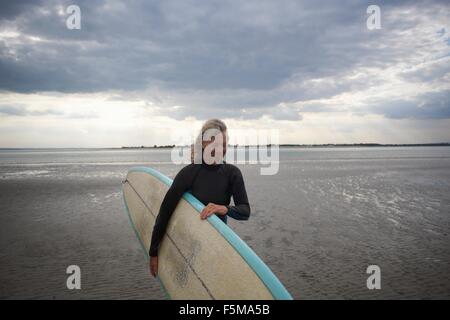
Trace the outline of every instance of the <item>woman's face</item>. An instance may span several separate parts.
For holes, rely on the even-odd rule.
[[[225,158],[225,156],[227,149],[227,131],[223,131],[225,132],[220,132],[216,135],[213,135],[210,140],[204,139],[202,143],[203,150],[205,150],[207,146],[209,146],[214,143],[214,144],[218,144],[221,143],[221,149],[219,145],[211,146],[212,147],[211,154],[212,157],[215,157],[215,151],[218,150],[222,149],[223,154],[222,158]],[[209,147],[208,149],[206,150],[210,149]]]

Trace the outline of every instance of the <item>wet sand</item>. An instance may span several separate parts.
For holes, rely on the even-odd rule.
[[[260,176],[258,166],[241,165],[252,206],[252,218],[247,222],[230,221],[230,225],[272,269],[296,299],[450,299],[450,243],[449,239],[450,221],[450,148],[410,148],[406,151],[389,149],[369,150],[364,149],[335,151],[285,151],[281,156],[280,172],[274,176]],[[147,263],[123,210],[121,183],[130,165],[150,165],[173,177],[180,167],[169,164],[167,151],[118,151],[111,152],[96,151],[84,153],[16,155],[0,153],[0,299],[166,299],[157,281],[149,277]],[[382,275],[382,290],[366,289],[366,267],[372,264],[380,265]],[[72,264],[81,266],[82,290],[67,290],[65,269]]]

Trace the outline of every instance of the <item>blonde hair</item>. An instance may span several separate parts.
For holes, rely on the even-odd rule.
[[[226,132],[227,130],[227,126],[222,120],[214,118],[208,120],[203,124],[200,132],[196,139],[195,144],[191,145],[191,163],[202,163],[203,149],[203,147],[202,142],[204,134],[209,130],[214,129],[218,130],[222,133]],[[197,146],[197,148],[202,150],[199,154],[195,152],[195,146]]]

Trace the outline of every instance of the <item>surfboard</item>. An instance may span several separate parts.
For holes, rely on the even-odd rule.
[[[170,220],[164,237],[158,251],[158,279],[170,299],[196,299],[207,300],[211,299],[226,300],[232,299],[255,300],[271,300],[275,299],[288,300],[293,298],[270,269],[255,253],[230,227],[214,215],[205,220],[201,220],[199,215],[204,205],[190,193],[186,192],[178,204]],[[128,215],[131,225],[147,257],[153,228],[162,201],[168,189],[172,183],[171,179],[154,169],[147,167],[132,167],[123,182],[123,197],[125,210]]]

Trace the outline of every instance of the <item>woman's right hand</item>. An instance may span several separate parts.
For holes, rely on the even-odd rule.
[[[157,276],[158,270],[158,257],[156,256],[151,256],[150,259],[150,273],[155,277]]]

